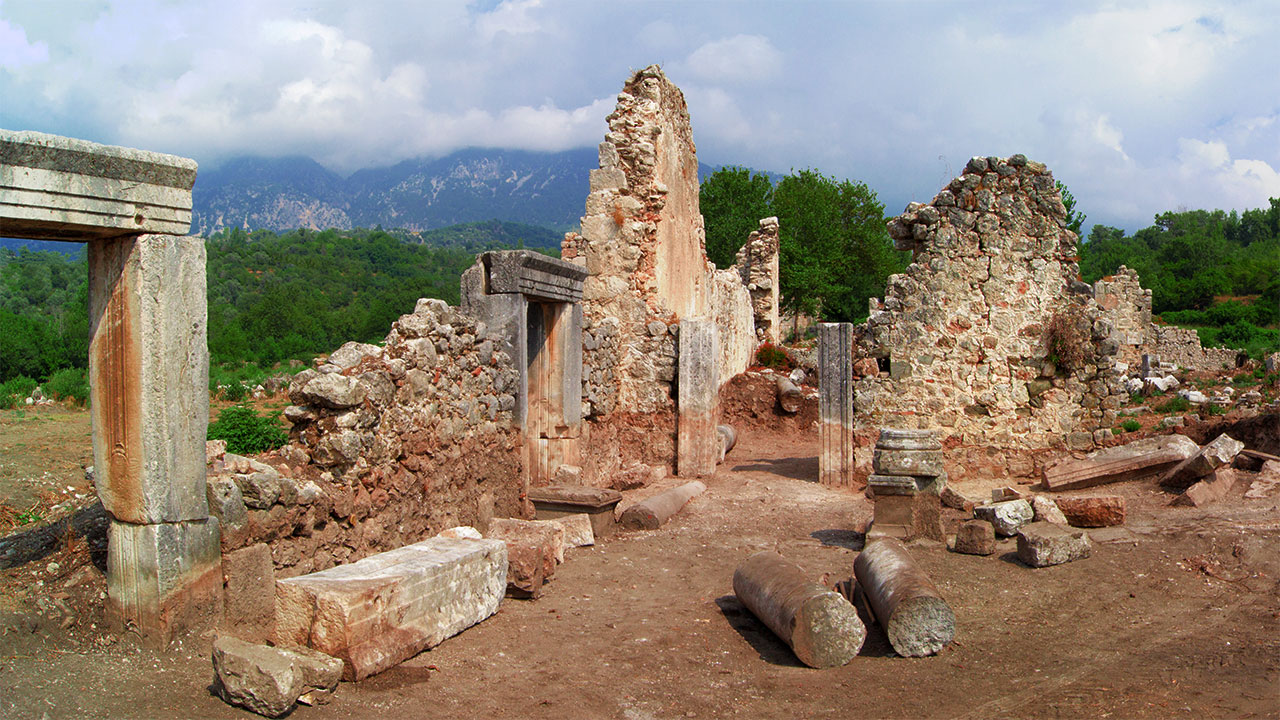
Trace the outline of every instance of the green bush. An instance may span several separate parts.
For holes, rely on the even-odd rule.
[[[1179,396],[1170,399],[1164,403],[1154,408],[1159,412],[1168,413],[1179,413],[1188,411],[1190,408],[1190,402],[1185,398]]]
[[[277,423],[279,412],[261,416],[250,406],[243,404],[225,408],[208,427],[208,440],[226,440],[228,451],[237,454],[253,454],[278,448],[288,440],[288,435]]]
[[[757,365],[778,370],[788,370],[795,367],[794,361],[784,349],[767,341],[756,350],[756,361]]]
[[[1134,432],[1140,430],[1142,427],[1141,423],[1135,419],[1127,419],[1119,426],[1126,432]]]
[[[248,389],[244,383],[233,380],[227,384],[223,385],[218,388],[220,397],[224,400],[232,402],[239,402],[245,398],[248,394]]]
[[[0,409],[8,409],[18,406],[37,386],[36,381],[28,377],[20,375],[0,384]]]
[[[67,368],[53,373],[44,384],[44,390],[56,400],[71,400],[75,404],[82,407],[88,404],[90,391],[86,371],[82,369],[72,368]]]
[[[1205,406],[1205,414],[1210,416],[1223,415],[1227,412],[1227,409],[1212,403],[1210,403]]]

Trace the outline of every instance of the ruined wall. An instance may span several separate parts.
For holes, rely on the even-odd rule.
[[[220,474],[215,460],[209,494],[224,528],[223,552],[257,543],[269,543],[278,577],[310,572],[413,542],[457,524],[486,525],[488,517],[523,515],[519,434],[513,423],[517,374],[505,352],[496,351],[474,319],[439,300],[420,300],[414,312],[395,321],[383,347],[349,342],[331,355],[327,364],[298,374],[289,388],[293,404],[284,413],[293,426],[287,446],[265,457],[267,467],[226,460]]]
[[[1218,372],[1235,369],[1237,357],[1241,351],[1228,348],[1202,348],[1197,332],[1192,329],[1151,324],[1149,332],[1151,339],[1145,351],[1156,356],[1161,362],[1170,362],[1187,369]]]
[[[735,261],[735,267],[750,294],[757,343],[769,342],[777,344],[780,340],[779,245],[779,224],[776,216],[759,220],[759,230],[751,232],[746,242],[738,252]]]
[[[697,157],[683,94],[655,65],[632,74],[619,95],[616,110],[608,117],[609,131],[599,147],[600,168],[591,172],[590,187],[580,231],[565,236],[561,258],[584,265],[590,273],[584,284],[584,411],[596,416],[612,412],[652,412],[671,407],[676,358],[675,328],[683,317],[714,317],[721,331],[722,382],[745,369],[754,342],[740,331],[751,319],[749,296],[716,276],[714,266],[706,259],[703,223],[698,206]]]
[[[951,444],[1030,449],[1062,444],[1065,434],[1113,423],[1123,392],[1114,365],[1115,347],[1108,322],[1100,322],[1090,287],[1078,281],[1075,234],[1066,229],[1066,213],[1049,170],[1017,154],[1007,159],[978,157],[929,204],[911,203],[904,214],[888,223],[897,248],[914,251],[914,261],[905,272],[889,277],[883,302],[874,299],[858,353],[876,358],[887,371],[855,382],[855,405],[861,423],[875,426],[939,428]],[[1053,324],[1074,336],[1084,355],[1077,369],[1051,363],[1047,329]]]
[[[1122,265],[1115,274],[1101,279],[1094,283],[1094,297],[1101,315],[1111,326],[1111,337],[1118,345],[1117,361],[1136,367],[1140,360],[1149,337],[1152,317],[1152,291],[1141,287],[1138,273]]]

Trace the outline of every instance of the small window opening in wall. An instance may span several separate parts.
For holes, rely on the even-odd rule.
[[[877,365],[880,372],[889,372],[891,364],[889,355],[876,358]]]

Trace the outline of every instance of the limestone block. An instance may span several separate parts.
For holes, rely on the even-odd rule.
[[[1090,540],[1084,531],[1067,528],[1050,522],[1034,522],[1020,529],[1017,540],[1018,548],[1017,553],[1020,560],[1033,568],[1047,567],[1089,557],[1091,550]]]
[[[873,457],[873,466],[876,472],[885,475],[938,476],[944,472],[943,461],[943,452],[939,450],[887,450],[876,447]]]
[[[1199,478],[1207,476],[1220,467],[1229,465],[1244,447],[1242,443],[1223,433],[1206,445],[1196,454],[1188,458],[1168,472],[1160,481],[1163,485],[1176,488],[1185,488],[1196,482]]]
[[[970,520],[961,524],[958,529],[955,541],[954,550],[959,553],[978,555],[992,555],[996,549],[996,540],[992,524],[979,520]]]
[[[117,629],[136,628],[146,646],[163,649],[178,635],[216,626],[222,607],[222,578],[219,527],[216,518],[203,520],[141,525],[112,521],[108,529],[107,585],[109,622]]]
[[[302,694],[314,691],[330,693],[335,690],[342,675],[343,661],[307,648],[277,648],[254,644],[229,636],[220,636],[213,644],[212,658],[215,674],[214,691],[226,702],[268,717],[279,717],[293,710]]]
[[[0,222],[4,236],[56,240],[86,240],[141,233],[161,233],[182,236],[190,231],[193,186],[197,168],[195,160],[40,133],[0,130]]]
[[[714,475],[721,446],[716,429],[719,382],[719,356],[716,327],[709,319],[681,319],[679,332],[677,474],[682,477],[699,477]]]
[[[887,450],[928,451],[938,451],[942,449],[941,441],[935,431],[924,430],[881,428],[875,448]]]
[[[591,517],[584,513],[579,513],[545,521],[558,524],[564,529],[564,543],[566,547],[581,547],[595,545],[595,540]]]
[[[365,400],[366,389],[357,378],[346,376],[336,373],[320,374],[308,382],[301,391],[302,397],[309,403],[332,409],[343,409],[357,406]]]
[[[118,521],[141,524],[195,520],[207,517],[205,445],[208,421],[208,353],[206,339],[205,251],[202,239],[155,235],[96,241],[89,246],[90,355],[89,370],[96,488],[105,508]]]
[[[381,357],[382,349],[375,345],[351,341],[346,343],[329,355],[328,362],[335,364],[344,370],[355,366],[366,357]]]
[[[307,646],[343,660],[343,679],[359,680],[393,666],[487,618],[497,610],[506,586],[507,547],[498,540],[434,538],[312,574],[276,581],[276,643]]]
[[[231,477],[219,477],[209,480],[207,487],[208,504],[211,516],[217,519],[223,532],[230,533],[244,526],[248,519],[247,508],[238,485]]]
[[[1126,512],[1125,499],[1119,496],[1097,496],[1095,497],[1058,497],[1055,502],[1066,518],[1069,525],[1080,527],[1106,527],[1124,524]]]
[[[222,563],[224,599],[222,628],[239,639],[255,642],[264,642],[272,638],[275,616],[275,588],[274,567],[270,547],[261,542],[223,555]]]
[[[508,563],[507,590],[512,596],[534,598],[541,595],[543,584],[551,580],[555,571],[556,564],[564,560],[565,531],[562,526],[536,521],[528,521],[510,518],[500,518],[491,521],[485,537],[503,542],[507,545]]]
[[[940,493],[940,498],[941,502],[944,506],[959,510],[968,513],[972,512],[976,504],[971,500],[950,487],[944,487]]]
[[[1060,525],[1068,525],[1066,517],[1053,499],[1046,496],[1036,495],[1031,498],[1035,522],[1051,522]]]
[[[996,533],[1004,537],[1012,536],[1024,525],[1031,522],[1034,516],[1034,512],[1030,503],[1024,499],[1008,501],[979,506],[974,509],[975,516],[992,524]]]
[[[1237,473],[1235,469],[1230,467],[1223,467],[1218,469],[1211,475],[1193,484],[1172,502],[1173,505],[1182,505],[1200,507],[1220,500],[1226,496],[1234,486],[1237,478]]]

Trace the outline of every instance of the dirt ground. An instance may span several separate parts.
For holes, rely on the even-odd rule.
[[[991,558],[955,554],[940,545],[915,544],[912,551],[957,615],[957,640],[933,658],[897,658],[873,624],[861,655],[844,667],[820,671],[805,667],[732,596],[731,577],[738,562],[757,550],[776,549],[831,586],[849,578],[862,537],[852,529],[871,516],[871,503],[860,493],[817,486],[817,432],[776,432],[746,424],[736,448],[700,497],[658,532],[621,532],[593,547],[573,550],[537,601],[505,600],[497,615],[391,670],[357,684],[343,684],[330,705],[298,708],[293,718],[530,718],[911,717],[1280,717],[1280,498],[1244,499],[1240,487],[1232,498],[1205,509],[1168,508],[1169,496],[1145,482],[1094,488],[1093,492],[1126,496],[1130,517],[1125,527],[1095,530],[1092,558],[1033,571],[1015,561],[1011,539]],[[162,654],[101,633],[103,579],[82,542],[33,563],[0,572],[0,714],[4,718],[229,718],[250,716],[210,695],[209,638],[192,638]]]

